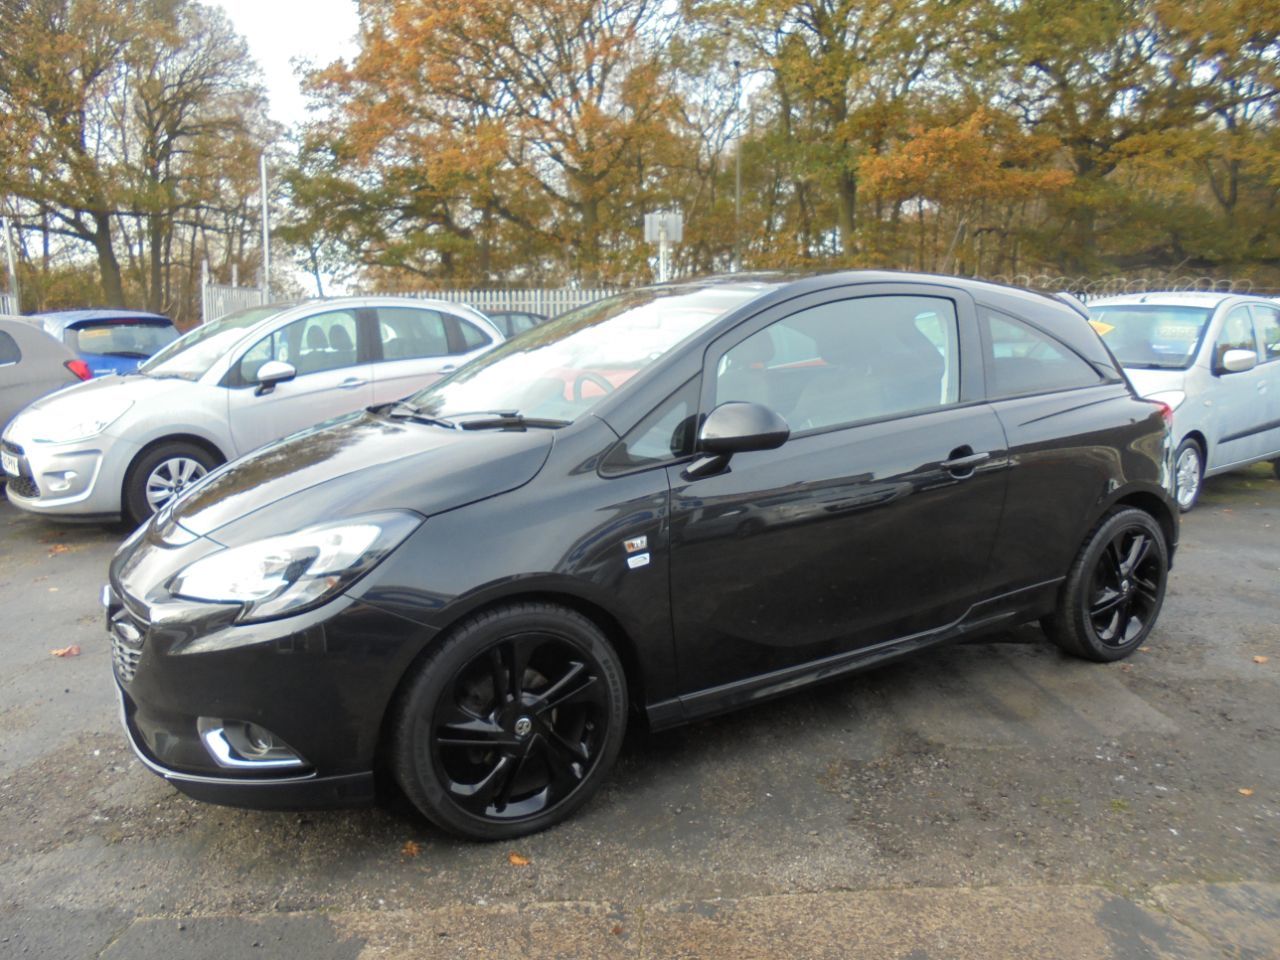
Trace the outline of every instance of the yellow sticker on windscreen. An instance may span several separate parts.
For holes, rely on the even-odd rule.
[[[1089,321],[1090,324],[1100,336],[1104,336],[1116,328],[1112,325],[1100,320],[1095,319]]]

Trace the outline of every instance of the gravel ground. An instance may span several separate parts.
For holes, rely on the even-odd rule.
[[[801,956],[884,956],[1149,956],[1280,957],[1280,488],[1267,465],[1207,481],[1201,507],[1186,517],[1166,608],[1148,645],[1126,663],[1102,666],[1066,659],[1032,626],[942,650],[737,714],[654,736],[634,731],[604,793],[567,825],[513,845],[472,845],[440,835],[403,804],[338,812],[260,813],[201,805],[173,791],[134,760],[117,725],[108,650],[96,597],[121,530],[48,524],[0,503],[0,824],[0,956],[97,957],[366,957],[497,955],[509,946],[527,955],[772,956],[785,941]],[[75,644],[80,656],[57,658],[49,651]]]

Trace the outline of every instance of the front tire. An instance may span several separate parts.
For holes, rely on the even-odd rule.
[[[141,525],[187,487],[204,476],[221,461],[206,449],[188,442],[174,441],[164,443],[143,454],[130,468],[125,481],[123,493],[123,513],[135,526]]]
[[[417,668],[394,706],[389,758],[394,776],[407,797],[435,824],[461,836],[484,841],[507,839],[540,831],[568,817],[594,794],[608,774],[621,746],[627,715],[627,693],[620,659],[598,627],[579,613],[554,604],[525,602],[501,607],[463,621]]]
[[[1062,588],[1057,610],[1041,622],[1047,634],[1064,652],[1098,662],[1109,662],[1125,658],[1147,640],[1162,607],[1167,584],[1168,550],[1163,529],[1149,513],[1133,508],[1118,508],[1104,516],[1086,538]]]
[[[1175,498],[1182,513],[1188,512],[1195,506],[1201,491],[1204,473],[1204,453],[1197,441],[1189,438],[1183,440],[1175,454]]]

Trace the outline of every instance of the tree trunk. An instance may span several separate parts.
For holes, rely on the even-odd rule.
[[[105,213],[94,213],[93,218],[96,229],[93,240],[97,255],[101,282],[106,306],[120,308],[125,306],[120,266],[113,249],[110,216]]]
[[[856,217],[857,179],[855,174],[847,170],[842,170],[838,177],[837,184],[837,223],[841,254],[847,258],[856,251]]]

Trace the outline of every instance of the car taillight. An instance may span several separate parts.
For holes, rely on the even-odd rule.
[[[1171,427],[1173,422],[1174,410],[1169,404],[1161,401],[1156,401],[1160,410],[1161,416],[1166,426]]]
[[[64,366],[84,382],[92,378],[92,373],[86,362],[80,359],[73,359],[64,362]]]

